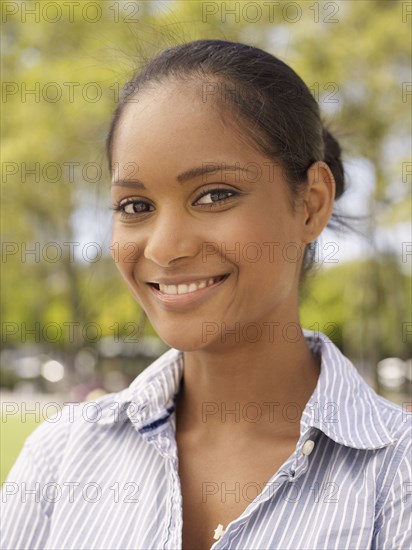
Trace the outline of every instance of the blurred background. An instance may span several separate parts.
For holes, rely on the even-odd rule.
[[[1,365],[1,478],[3,482],[27,435],[64,402],[88,400],[126,387],[145,367],[166,350],[127,291],[112,259],[109,178],[104,151],[104,140],[120,89],[140,64],[162,49],[202,37],[246,42],[266,50],[286,61],[304,79],[321,106],[323,117],[342,142],[349,188],[337,206],[339,212],[361,217],[354,231],[326,231],[319,241],[316,270],[301,304],[302,326],[326,333],[379,393],[410,411],[412,375],[411,348],[412,335],[411,134],[412,75],[410,67],[412,3],[393,0],[243,2],[157,1],[46,1],[2,1],[2,146],[1,219],[2,228],[1,299],[2,334]]]

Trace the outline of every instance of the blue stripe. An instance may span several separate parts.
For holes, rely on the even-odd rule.
[[[142,433],[144,433],[153,430],[158,427],[162,425],[166,422],[167,422],[170,417],[171,413],[175,411],[175,406],[167,408],[167,410],[168,414],[165,416],[143,427],[138,430]]]

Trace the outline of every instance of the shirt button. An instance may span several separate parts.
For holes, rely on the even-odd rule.
[[[315,443],[313,440],[307,439],[309,440],[306,440],[302,448],[302,454],[306,456],[310,455],[315,445]]]
[[[222,524],[218,524],[217,528],[214,531],[214,540],[218,540],[222,538],[222,537],[225,533],[225,531]]]

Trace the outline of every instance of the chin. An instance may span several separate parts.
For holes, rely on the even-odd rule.
[[[173,327],[160,326],[153,322],[152,325],[160,339],[166,343],[167,345],[180,351],[185,352],[200,350],[210,346],[212,342],[203,336],[200,327],[198,331],[193,325],[191,327],[187,327],[177,321],[173,325]]]

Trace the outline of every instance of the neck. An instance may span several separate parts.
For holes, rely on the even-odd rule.
[[[253,434],[260,433],[298,433],[301,414],[315,388],[320,372],[319,359],[313,356],[303,335],[296,341],[280,338],[274,341],[269,338],[255,342],[245,342],[221,345],[220,349],[209,349],[184,352],[184,384],[178,399],[178,422],[180,432],[206,434],[213,430],[213,437],[226,436],[235,433]]]

